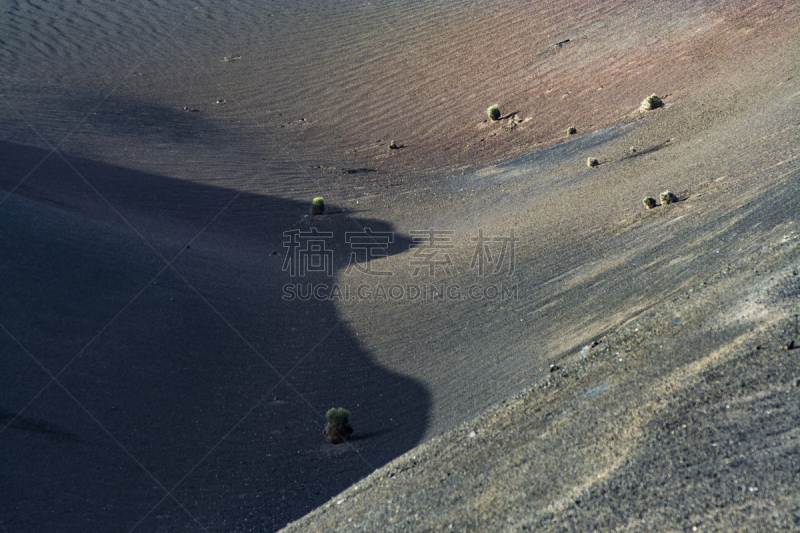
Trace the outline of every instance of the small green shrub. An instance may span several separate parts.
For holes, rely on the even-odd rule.
[[[334,444],[340,444],[345,442],[353,432],[353,428],[349,423],[349,411],[343,408],[333,408],[327,411],[326,416],[328,423],[322,434],[325,436],[329,443]]]
[[[343,408],[330,408],[326,413],[326,418],[329,422],[333,419],[344,419],[346,422],[349,418],[350,412]]]
[[[574,126],[570,126],[567,130],[567,135],[573,135],[577,133],[577,131],[575,127]]]
[[[663,103],[659,97],[654,93],[643,101],[640,107],[640,111],[644,112],[645,111],[649,111],[663,106]]]
[[[393,140],[389,143],[388,148],[391,150],[397,149],[398,148],[394,140]]]
[[[599,163],[598,159],[590,157],[587,160],[587,165],[590,169],[599,165]]]
[[[313,199],[310,211],[311,215],[320,215],[324,214],[325,210],[325,205],[323,197],[317,197]]]
[[[495,121],[499,120],[501,116],[501,113],[497,104],[493,105],[487,109],[487,113],[490,120]]]
[[[656,200],[652,197],[646,197],[642,200],[647,209],[651,209],[656,208],[657,204]]]
[[[673,203],[675,203],[679,201],[678,197],[673,193],[669,191],[665,191],[660,194],[661,204],[666,205]]]

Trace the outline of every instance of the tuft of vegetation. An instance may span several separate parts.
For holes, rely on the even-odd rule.
[[[310,212],[311,215],[321,215],[325,213],[325,205],[323,197],[317,197],[313,199]]]
[[[641,104],[640,109],[641,112],[649,111],[663,106],[663,102],[655,93],[645,99]]]
[[[391,150],[397,149],[398,148],[394,140],[393,140],[389,143],[388,148]]]
[[[647,209],[651,209],[656,208],[657,204],[656,200],[652,197],[646,197],[642,200]]]
[[[673,193],[669,191],[665,191],[660,194],[661,203],[665,205],[678,202],[679,200],[677,196]]]
[[[334,419],[343,419],[346,421],[348,420],[350,415],[349,411],[343,408],[330,408],[326,413],[326,418],[329,422]]]
[[[349,422],[349,411],[343,408],[332,408],[327,411],[326,416],[328,423],[322,434],[325,436],[329,443],[334,444],[340,444],[345,442],[353,434],[353,429]]]
[[[599,165],[599,163],[598,159],[590,157],[589,157],[587,161],[587,165],[590,169]]]
[[[577,131],[575,127],[574,126],[570,126],[567,130],[567,135],[573,135],[577,133]]]
[[[495,121],[499,120],[501,116],[501,113],[498,105],[496,104],[493,105],[487,109],[487,113],[490,120]]]

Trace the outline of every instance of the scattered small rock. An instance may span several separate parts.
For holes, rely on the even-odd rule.
[[[469,434],[469,438],[475,438],[477,435],[475,431],[471,431]]]
[[[590,169],[599,165],[599,163],[598,159],[590,157],[589,157],[587,161],[587,165]]]
[[[631,146],[630,148],[630,152],[632,153],[636,153],[636,150],[634,146]]]
[[[553,364],[551,364],[550,367],[550,372],[552,373],[557,371],[560,370],[560,366]]]
[[[794,340],[790,340],[781,346],[781,350],[792,350],[796,348]]]
[[[792,385],[796,388],[800,387],[800,377],[796,378],[794,378]]]
[[[225,62],[229,62],[241,59],[241,56],[239,55],[235,55],[237,56],[228,56],[224,57],[221,61]]]
[[[226,101],[223,99],[219,99],[213,103],[217,104],[224,104]]]

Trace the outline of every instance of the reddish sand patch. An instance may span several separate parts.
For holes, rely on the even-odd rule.
[[[668,104],[714,85],[723,77],[770,53],[775,37],[797,27],[799,11],[790,2],[677,2],[637,2],[636,7],[617,1],[592,4],[576,0],[568,3],[515,2],[504,5],[475,4],[470,7],[446,6],[437,17],[417,11],[393,13],[390,7],[349,24],[342,20],[335,36],[306,26],[301,38],[319,53],[312,57],[292,56],[274,93],[253,98],[259,107],[268,108],[267,100],[281,102],[282,115],[268,117],[269,124],[293,159],[331,164],[345,160],[352,166],[368,166],[404,174],[483,163],[563,140],[568,126],[575,125],[579,135],[598,129],[636,111],[643,98],[657,92]],[[485,109],[497,102],[505,119],[489,124]],[[389,141],[395,140],[402,149],[387,151]],[[384,21],[394,13],[394,24]]]

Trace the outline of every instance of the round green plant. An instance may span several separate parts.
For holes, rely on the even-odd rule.
[[[648,111],[664,106],[662,101],[655,93],[644,99],[640,107],[640,112]]]
[[[325,205],[323,197],[315,197],[312,202],[310,211],[311,215],[321,215],[325,213]]]
[[[665,191],[660,194],[661,204],[666,205],[678,202],[679,198],[675,194],[670,191]]]
[[[349,411],[343,408],[333,408],[327,411],[326,416],[328,423],[326,427],[323,431],[323,434],[329,443],[334,444],[340,444],[346,442],[354,430],[349,422]]]
[[[326,418],[329,422],[334,419],[342,419],[346,421],[348,420],[350,415],[349,411],[343,408],[330,408],[326,413]]]
[[[493,105],[487,109],[487,113],[490,120],[495,121],[499,120],[501,116],[501,113],[498,105],[496,104]]]

